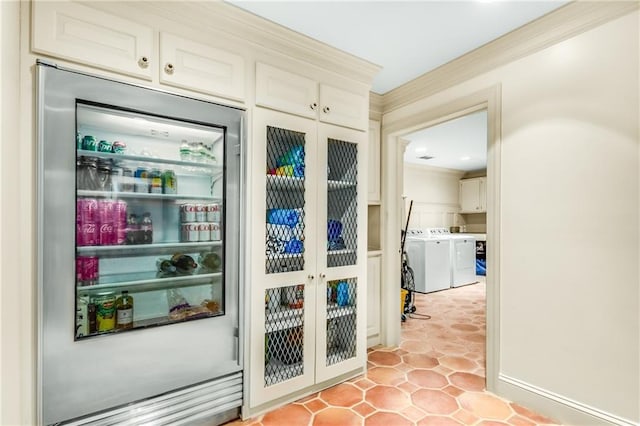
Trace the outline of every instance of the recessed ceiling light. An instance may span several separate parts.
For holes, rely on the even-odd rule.
[[[467,161],[471,159],[471,157],[469,156],[464,156],[459,158],[461,159],[459,160],[463,161]]]

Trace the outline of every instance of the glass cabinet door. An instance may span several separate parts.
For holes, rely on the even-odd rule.
[[[225,197],[225,129],[101,105],[77,101],[76,109],[76,339],[121,332],[133,329],[224,315]]]

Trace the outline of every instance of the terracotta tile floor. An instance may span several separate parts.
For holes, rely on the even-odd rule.
[[[368,351],[368,370],[365,376],[360,376],[255,418],[228,423],[235,426],[261,425],[265,426],[330,425],[338,426],[359,425],[373,426],[377,425],[390,426],[416,425],[421,426],[475,425],[482,426],[506,425],[523,426],[556,424],[552,420],[539,415],[523,407],[500,398],[484,390],[485,380],[485,284],[483,279],[480,283],[426,295],[415,293],[416,312],[402,324],[401,344],[399,348],[374,347]],[[425,313],[432,317],[427,320]]]

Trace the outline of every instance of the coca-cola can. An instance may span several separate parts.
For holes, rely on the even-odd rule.
[[[99,258],[94,256],[80,256],[76,258],[76,271],[77,281],[80,286],[89,286],[94,285],[97,283],[99,275]]]
[[[120,245],[126,244],[127,234],[127,223],[125,222],[123,223],[116,223],[115,226],[115,244]]]
[[[98,215],[98,221],[101,225],[104,224],[113,224],[115,221],[115,205],[116,203],[112,200],[108,200],[98,200],[98,207],[97,211]]]
[[[96,223],[83,223],[77,225],[76,244],[79,246],[93,246],[98,244],[98,228]]]
[[[89,198],[83,199],[77,199],[77,223],[81,224],[84,223],[94,223],[97,219],[97,213],[98,203],[97,199]]]
[[[183,242],[195,242],[199,241],[199,234],[198,223],[183,223],[181,226],[181,234]]]
[[[126,201],[122,200],[116,200],[114,208],[114,223],[118,224],[122,224],[126,226],[127,220],[127,205]]]
[[[211,230],[210,225],[209,223],[203,222],[199,222],[198,225],[198,241],[210,241]]]
[[[215,203],[211,203],[206,205],[206,213],[207,221],[210,222],[220,222],[220,205]]]
[[[185,223],[194,222],[196,221],[196,208],[195,204],[185,203],[187,204],[182,204],[180,207],[180,211],[181,221]]]
[[[196,204],[195,207],[195,221],[198,222],[206,222],[207,214],[206,210],[206,206],[203,204]]]
[[[116,242],[116,235],[113,223],[101,223],[99,228],[98,235],[98,245],[114,245]]]
[[[217,241],[221,240],[221,228],[219,223],[215,222],[214,223],[210,223],[210,231],[211,237],[209,238],[213,241]]]

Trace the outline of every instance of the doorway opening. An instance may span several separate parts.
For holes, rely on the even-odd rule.
[[[421,338],[429,342],[432,353],[439,354],[445,362],[453,362],[452,370],[458,366],[485,383],[486,335],[486,280],[487,203],[486,198],[488,123],[487,109],[483,108],[436,123],[427,123],[424,127],[401,135],[403,188],[403,217],[407,227],[402,256],[410,271],[413,281],[405,306],[401,336],[402,345],[413,346],[412,339]],[[427,320],[428,324],[411,324]]]

